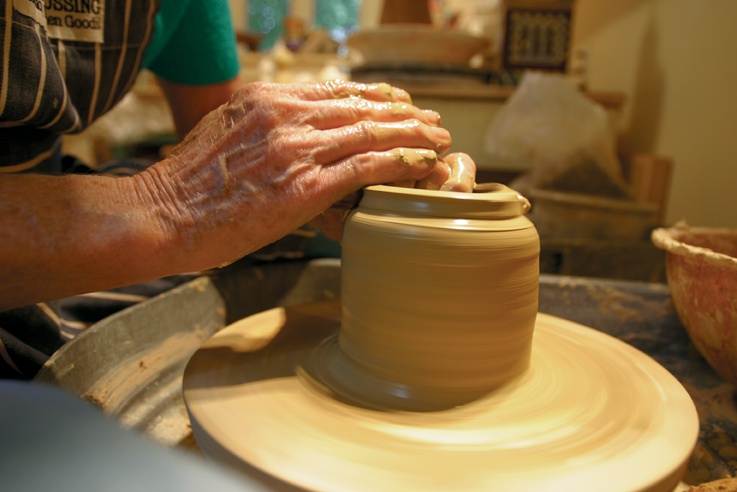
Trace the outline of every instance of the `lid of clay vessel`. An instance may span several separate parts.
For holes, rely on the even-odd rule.
[[[474,193],[451,192],[405,188],[381,185],[371,186],[364,189],[363,197],[360,203],[361,208],[413,215],[475,219],[501,219],[517,217],[526,213],[530,207],[529,201],[517,192],[503,185],[492,183],[477,186]]]

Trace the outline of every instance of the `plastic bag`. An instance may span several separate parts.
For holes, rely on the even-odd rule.
[[[616,155],[614,143],[604,108],[588,99],[568,80],[562,76],[528,71],[517,89],[490,125],[485,136],[486,149],[498,163],[529,164],[529,171],[510,186],[524,194],[527,190],[536,188],[598,195],[616,198],[629,198],[630,194],[621,172],[621,165]]]

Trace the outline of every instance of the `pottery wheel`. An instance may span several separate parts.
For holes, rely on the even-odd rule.
[[[574,323],[544,314],[537,315],[530,367],[525,373],[483,398],[456,408],[432,412],[381,411],[350,403],[350,395],[341,395],[320,376],[332,363],[330,346],[334,344],[340,325],[340,302],[333,301],[271,310],[247,318],[214,335],[194,354],[184,374],[184,395],[197,441],[210,458],[239,466],[253,465],[287,482],[315,491],[490,491],[671,491],[680,478],[697,439],[698,421],[692,401],[678,381],[653,359],[615,338]]]

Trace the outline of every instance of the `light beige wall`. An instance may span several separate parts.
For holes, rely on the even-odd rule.
[[[578,0],[573,33],[573,49],[585,49],[588,53],[589,89],[621,91],[627,94],[628,100],[623,122],[622,147],[627,152],[651,152],[671,156],[676,164],[666,222],[672,222],[684,218],[694,225],[737,227],[737,0]]]
[[[247,21],[247,16],[248,0],[229,0],[229,4],[233,21],[234,26],[237,31],[242,31],[244,32],[248,30]]]

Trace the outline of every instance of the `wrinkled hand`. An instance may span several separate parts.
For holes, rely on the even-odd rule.
[[[172,152],[166,159],[135,176],[137,193],[150,200],[165,234],[181,245],[181,263],[189,268],[205,269],[231,262],[281,237],[310,220],[339,200],[367,185],[403,181],[421,181],[437,169],[438,155],[450,148],[450,134],[439,126],[439,116],[434,112],[421,110],[412,105],[406,92],[383,84],[370,85],[345,82],[296,84],[249,84],[237,91],[229,103],[207,115]]]
[[[418,181],[399,181],[390,184],[397,186],[411,188],[458,192],[473,192],[475,184],[476,166],[473,160],[465,153],[454,153],[438,159],[435,166],[428,176]],[[358,205],[361,197],[360,190],[338,201],[311,221],[310,225],[319,228],[326,237],[335,240],[340,240],[342,236],[344,223],[350,211]]]
[[[476,164],[467,154],[461,153],[454,153],[446,156],[443,160],[450,168],[450,172],[448,177],[439,188],[441,191],[462,192],[470,193],[474,191],[476,174]],[[417,187],[422,187],[420,182]]]

